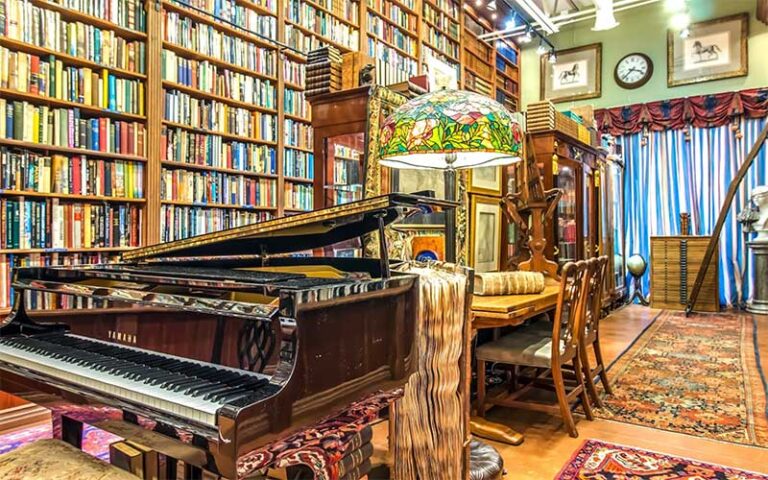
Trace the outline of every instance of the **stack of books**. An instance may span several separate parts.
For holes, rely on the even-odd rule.
[[[342,85],[342,58],[340,52],[335,47],[327,46],[309,52],[306,70],[306,85],[305,98],[311,98],[311,97],[340,90]]]

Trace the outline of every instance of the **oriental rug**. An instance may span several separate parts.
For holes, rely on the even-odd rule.
[[[617,445],[594,440],[587,439],[555,478],[555,480],[660,480],[768,480],[768,475],[731,468],[645,450]]]
[[[766,412],[766,392],[765,377],[761,369],[756,337],[756,320],[752,315],[741,313],[697,314],[687,317],[681,312],[663,311],[636,341],[609,368],[608,373],[613,389],[613,395],[604,396],[605,408],[596,411],[597,417],[740,444],[768,447],[768,416]]]

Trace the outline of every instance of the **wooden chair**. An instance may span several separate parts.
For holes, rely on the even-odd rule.
[[[606,370],[600,345],[599,330],[599,325],[602,314],[602,295],[608,263],[608,256],[603,256],[588,260],[592,274],[589,284],[584,320],[584,333],[579,351],[580,357],[585,378],[585,384],[592,400],[598,407],[603,408],[603,403],[596,391],[595,378],[599,377],[606,392],[612,395],[612,390],[606,374]],[[589,345],[593,348],[595,359],[595,367],[591,367],[588,354]]]
[[[573,383],[565,383],[563,370],[570,369],[576,372],[582,371],[579,347],[584,331],[583,322],[591,270],[587,261],[566,264],[562,270],[559,296],[551,332],[543,333],[524,327],[500,339],[480,346],[476,349],[478,394],[477,403],[478,416],[483,417],[488,404],[555,413],[559,412],[563,418],[568,432],[573,438],[578,436],[571,410],[580,402],[588,419],[592,420],[592,411],[582,375],[577,374]],[[486,362],[533,368],[538,372],[531,381],[517,391],[503,393],[492,397],[486,397],[485,380]],[[524,401],[519,399],[536,386],[556,392],[558,406],[532,401]]]

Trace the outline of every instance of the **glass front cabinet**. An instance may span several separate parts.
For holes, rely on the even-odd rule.
[[[600,197],[600,207],[599,211],[600,225],[600,255],[608,255],[609,261],[608,272],[604,289],[603,301],[604,305],[620,303],[627,295],[625,242],[623,188],[624,164],[619,155],[613,153],[606,156],[600,163],[598,182],[598,190]]]

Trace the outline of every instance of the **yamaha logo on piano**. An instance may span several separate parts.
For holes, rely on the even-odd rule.
[[[127,344],[137,344],[137,339],[136,335],[121,332],[112,330],[108,330],[108,336],[110,340],[115,340],[115,341]]]

